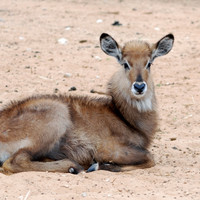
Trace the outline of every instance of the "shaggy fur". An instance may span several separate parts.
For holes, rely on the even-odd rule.
[[[151,155],[147,149],[152,141],[157,125],[157,114],[155,92],[150,70],[145,67],[153,52],[155,57],[155,49],[158,45],[151,46],[145,42],[129,42],[121,49],[116,42],[113,43],[113,38],[106,34],[102,34],[101,39],[102,50],[114,57],[123,65],[125,59],[130,65],[129,69],[122,68],[113,75],[108,85],[108,96],[97,98],[63,95],[59,96],[49,95],[44,95],[31,97],[18,102],[13,102],[9,105],[0,111],[0,162],[3,163],[3,169],[5,173],[13,173],[25,171],[52,171],[76,173],[89,168],[96,161],[95,168],[113,171],[123,171],[154,166],[154,162]],[[136,80],[140,74],[140,80],[145,81],[147,87],[144,94],[140,94],[136,95],[132,93],[131,88]],[[52,162],[43,162],[42,160],[47,158],[52,160]],[[103,45],[105,39],[106,45]]]

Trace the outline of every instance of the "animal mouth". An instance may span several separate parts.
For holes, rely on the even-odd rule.
[[[145,93],[143,91],[141,92],[134,93],[137,95],[143,95]]]
[[[135,98],[136,97],[138,99],[140,99],[145,96],[145,92],[132,92]]]

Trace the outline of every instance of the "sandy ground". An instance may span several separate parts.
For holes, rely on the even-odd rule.
[[[102,32],[106,32],[112,35],[120,44],[133,39],[143,39],[154,43],[163,36],[171,32],[175,35],[175,42],[173,50],[167,56],[157,59],[152,67],[156,89],[160,116],[159,121],[160,125],[150,150],[155,156],[156,166],[149,169],[132,171],[127,173],[114,173],[103,171],[76,175],[57,173],[26,172],[7,176],[0,173],[0,200],[7,200],[34,200],[103,199],[133,199],[146,200],[163,199],[200,200],[200,194],[200,78],[200,5],[199,0],[165,0],[161,1],[145,0],[119,0],[86,1],[76,0],[0,0],[0,108],[12,100],[19,99],[38,93],[66,93],[73,86],[78,89],[70,93],[89,94],[91,89],[105,91],[105,85],[109,78],[118,67],[114,58],[106,56],[99,48],[99,37]],[[122,26],[112,26],[113,21],[119,21]],[[65,38],[65,45],[59,42],[61,38]]]

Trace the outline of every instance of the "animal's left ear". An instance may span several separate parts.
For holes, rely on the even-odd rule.
[[[174,37],[173,34],[169,34],[167,35],[158,41],[153,47],[151,59],[151,62],[157,57],[165,55],[172,49],[174,41]]]

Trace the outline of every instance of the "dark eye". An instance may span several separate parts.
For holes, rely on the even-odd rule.
[[[151,63],[149,62],[146,67],[148,69],[150,69],[151,65]]]
[[[130,68],[128,64],[126,63],[122,64],[124,65],[124,69],[127,70],[131,69]]]

